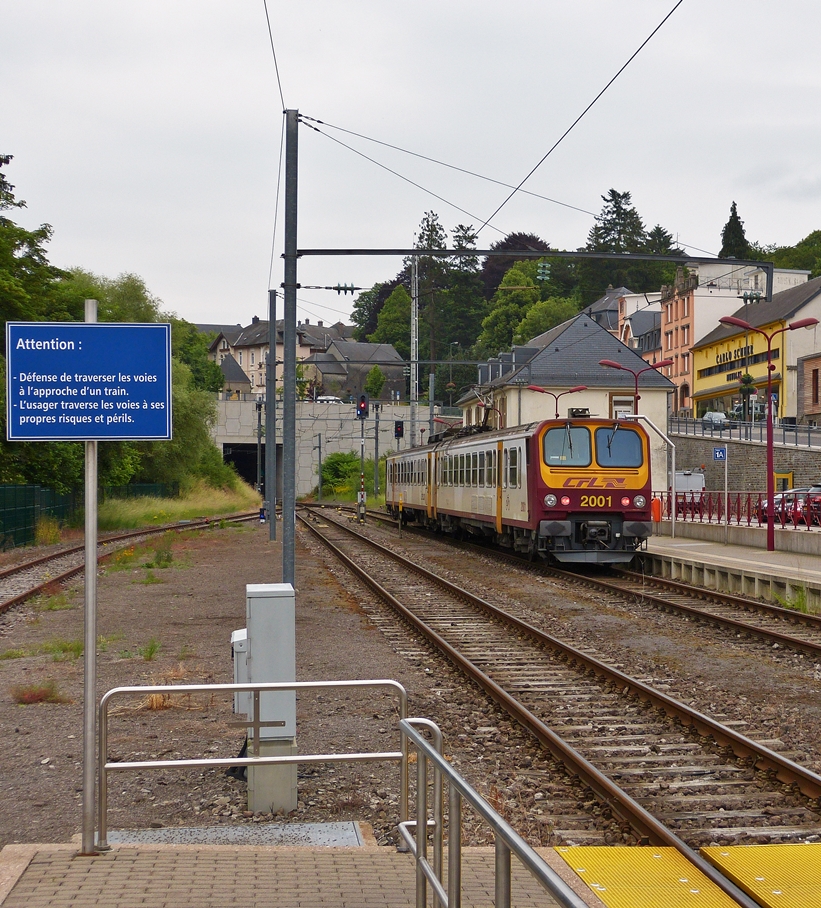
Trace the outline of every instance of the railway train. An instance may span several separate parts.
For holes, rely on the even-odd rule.
[[[652,534],[650,447],[648,434],[638,422],[586,417],[548,420],[493,431],[477,425],[438,435],[426,444],[389,455],[386,463],[386,508],[393,517],[445,533],[483,538],[535,558],[574,564],[609,564],[629,562]]]

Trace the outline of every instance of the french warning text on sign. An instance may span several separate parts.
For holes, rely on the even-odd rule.
[[[86,440],[167,440],[172,436],[170,324],[20,323],[8,322],[6,335],[7,440],[12,441]]]

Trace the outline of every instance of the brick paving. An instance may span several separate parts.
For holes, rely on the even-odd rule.
[[[415,874],[412,856],[384,848],[309,848],[229,846],[117,846],[109,853],[91,858],[78,855],[76,845],[9,845],[0,854],[0,904],[5,908],[83,908],[104,905],[108,908],[221,908],[228,906],[254,908],[415,908]],[[494,849],[478,848],[463,852],[463,908],[489,908],[493,903]],[[553,908],[556,904],[513,859],[513,905]],[[559,857],[548,853],[544,857],[568,879],[568,871]],[[575,887],[592,906],[602,904],[578,882]]]

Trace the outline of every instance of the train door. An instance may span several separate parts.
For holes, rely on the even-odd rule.
[[[428,518],[436,518],[437,514],[437,491],[441,477],[438,476],[437,472],[439,468],[439,459],[435,451],[428,454]]]
[[[497,534],[501,535],[503,526],[503,505],[502,486],[503,460],[503,443],[500,439],[496,444],[495,459],[495,474],[496,496],[495,506],[496,522],[496,530]]]

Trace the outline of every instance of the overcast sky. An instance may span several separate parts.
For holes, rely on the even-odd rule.
[[[167,309],[195,323],[245,324],[267,314],[267,289],[282,282],[283,224],[276,212],[283,106],[339,128],[299,129],[299,248],[407,248],[425,212],[434,210],[449,233],[458,223],[481,225],[507,197],[509,185],[522,180],[675,6],[677,0],[507,0],[416,0],[412,4],[377,0],[267,0],[281,90],[261,0],[5,0],[0,4],[0,153],[15,155],[6,176],[29,206],[11,217],[30,228],[47,221],[55,228],[49,256],[58,267],[78,266],[105,276],[136,272]],[[821,11],[818,1],[683,0],[660,30],[524,186],[533,194],[513,197],[480,234],[484,248],[511,231],[533,232],[560,250],[581,247],[609,188],[629,192],[648,229],[660,223],[694,254],[715,254],[734,199],[750,240],[787,246],[821,227],[821,70],[817,48]],[[308,258],[299,263],[301,285],[371,284],[394,277],[402,262],[394,258]],[[348,321],[353,296],[303,288],[299,295],[299,320]],[[350,131],[489,178],[485,181],[351,135]]]

